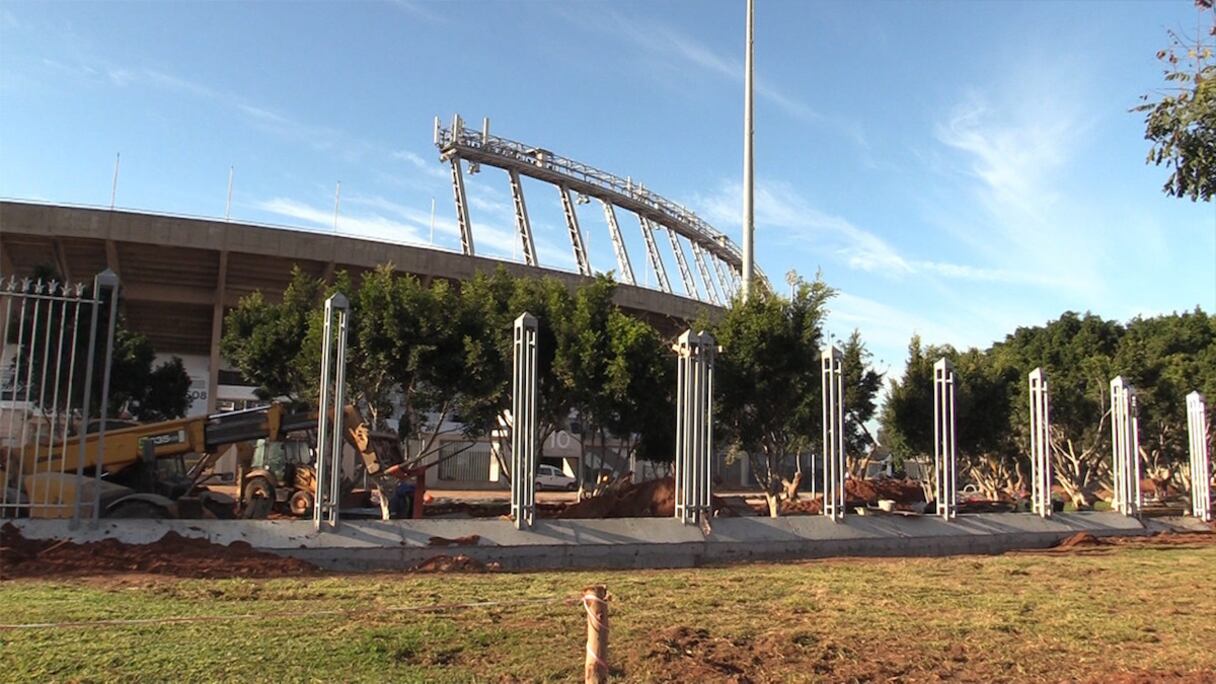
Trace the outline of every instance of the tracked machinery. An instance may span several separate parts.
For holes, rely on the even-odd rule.
[[[88,517],[96,500],[101,517],[219,517],[236,512],[247,517],[265,517],[279,502],[287,505],[291,513],[302,514],[309,510],[317,492],[309,444],[286,439],[287,435],[315,429],[319,417],[315,411],[294,411],[278,403],[266,407],[112,429],[71,436],[49,449],[24,449],[11,473],[0,472],[0,482],[11,492],[17,491],[31,518],[71,517],[78,503]],[[388,500],[400,481],[415,478],[415,501],[410,514],[420,516],[424,474],[420,469],[405,471],[397,435],[372,431],[354,406],[346,406],[342,422],[346,441],[357,453],[368,482],[378,490],[383,517],[388,517]],[[201,484],[218,459],[233,445],[238,449],[238,510]],[[289,470],[283,456],[290,450],[297,460]]]

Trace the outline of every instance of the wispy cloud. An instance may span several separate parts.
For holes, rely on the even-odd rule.
[[[644,49],[649,56],[667,62],[676,60],[729,80],[742,83],[744,76],[744,64],[740,58],[724,55],[687,33],[649,17],[628,16],[610,7],[593,8],[585,3],[573,8],[568,7],[557,10],[558,14],[585,30],[610,34],[615,38],[627,40]],[[755,91],[758,97],[769,101],[790,115],[806,122],[832,126],[843,131],[854,141],[865,146],[867,138],[857,122],[840,122],[826,116],[762,74],[757,74],[755,84]]]
[[[459,250],[459,231],[456,220],[437,214],[432,218],[430,211],[392,201],[380,196],[355,194],[344,198],[337,222],[337,233],[345,235],[415,245],[431,245],[431,226],[433,221],[435,238],[433,246],[449,250]],[[474,244],[477,255],[516,261],[521,260],[518,237],[513,229],[487,220],[473,221]],[[302,222],[315,229],[332,230],[335,223],[333,209],[283,197],[255,202],[256,209],[293,221]],[[537,249],[542,265],[550,268],[567,269],[574,265],[572,255],[547,241],[537,238]]]
[[[1030,75],[1010,78],[1003,88],[994,87],[991,92],[974,91],[963,95],[935,127],[935,139],[942,147],[936,156],[935,168],[947,181],[931,218],[978,253],[1012,273],[1050,273],[1055,284],[1090,300],[1101,290],[1104,249],[1101,224],[1084,200],[1070,195],[1068,170],[1092,123],[1079,101],[1079,90],[1069,86],[1075,78]]]
[[[449,180],[449,173],[445,167],[434,161],[428,161],[421,156],[409,150],[398,150],[391,155],[395,159],[405,161],[414,169],[433,179],[445,182]]]
[[[952,263],[907,256],[878,234],[860,227],[842,217],[826,213],[814,207],[788,183],[763,181],[756,186],[755,201],[757,230],[774,231],[773,239],[815,248],[814,257],[831,257],[845,263],[849,268],[898,280],[911,275],[924,275],[960,280],[1030,284],[1048,287],[1059,283],[1052,275],[1034,271]],[[726,181],[715,194],[699,198],[698,202],[711,222],[734,227],[740,226],[741,184]]]

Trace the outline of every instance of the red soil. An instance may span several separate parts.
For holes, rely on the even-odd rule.
[[[5,524],[0,530],[0,579],[62,575],[89,575],[147,573],[199,578],[242,577],[275,577],[316,574],[317,568],[307,562],[255,550],[246,542],[238,541],[226,546],[215,544],[203,539],[188,538],[171,531],[154,543],[143,545],[126,544],[113,539],[84,543],[50,540],[27,540],[13,524]]]

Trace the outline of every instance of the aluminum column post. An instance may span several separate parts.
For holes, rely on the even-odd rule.
[[[709,519],[712,515],[711,496],[713,379],[713,373],[717,350],[715,339],[707,331],[695,335],[690,329],[680,336],[673,348],[678,353],[676,432],[675,517],[686,524],[696,524]]]
[[[934,364],[934,461],[935,497],[937,514],[947,521],[957,516],[957,490],[955,434],[955,392],[956,380],[953,364],[945,357]]]
[[[339,524],[341,457],[344,441],[345,375],[347,334],[349,326],[349,302],[343,294],[337,293],[325,300],[318,415],[316,473],[317,494],[313,509],[314,529],[321,530],[323,523],[335,529]]]
[[[1051,489],[1053,480],[1052,457],[1050,442],[1050,425],[1048,381],[1042,368],[1037,368],[1028,375],[1030,408],[1030,441],[1032,482],[1031,487],[1032,511],[1045,518],[1050,517],[1052,513]]]
[[[1118,376],[1110,381],[1112,421],[1112,471],[1113,487],[1112,508],[1128,516],[1138,515],[1141,506],[1139,461],[1135,390],[1124,378]]]
[[[1186,398],[1188,425],[1192,510],[1193,516],[1206,522],[1212,522],[1211,491],[1211,475],[1208,445],[1208,436],[1205,400],[1202,394],[1194,390]]]
[[[821,385],[823,421],[822,426],[824,477],[823,513],[836,521],[843,520],[845,512],[845,466],[844,427],[844,394],[842,368],[843,353],[833,345],[821,351]]]
[[[537,319],[525,312],[514,321],[512,397],[511,457],[512,461],[511,484],[511,517],[517,529],[533,526],[535,517],[535,483],[537,471],[536,439],[537,435]]]

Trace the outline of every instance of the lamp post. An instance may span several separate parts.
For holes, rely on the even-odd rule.
[[[753,176],[754,166],[753,140],[754,136],[753,113],[753,82],[754,0],[747,0],[745,76],[744,148],[743,193],[743,232],[742,297],[745,302],[749,299],[753,277],[754,247],[754,180]]]

